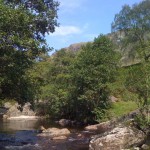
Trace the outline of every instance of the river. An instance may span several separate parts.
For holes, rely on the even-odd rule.
[[[44,137],[36,136],[40,133],[40,129],[39,131],[41,125],[47,128],[54,127],[60,127],[56,124],[55,123],[48,120],[39,120],[33,119],[35,120],[29,120],[24,119],[20,120],[0,120],[0,150],[88,150],[88,146],[90,137],[92,133],[89,133],[85,131],[80,129],[70,128],[71,134],[67,139],[68,140],[53,140],[49,137]]]

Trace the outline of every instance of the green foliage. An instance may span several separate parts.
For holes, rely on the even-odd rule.
[[[113,50],[113,46],[109,39],[102,35],[97,38],[96,37],[93,43],[88,43],[87,45],[83,46],[80,53],[79,53],[73,66],[73,71],[74,79],[76,87],[75,92],[76,93],[75,98],[75,102],[79,104],[75,110],[79,114],[83,116],[78,116],[78,118],[84,119],[88,116],[87,120],[94,120],[94,116],[95,117],[97,118],[96,114],[98,114],[98,110],[104,111],[109,105],[108,95],[109,91],[108,92],[107,84],[114,81],[117,65],[116,61],[117,59],[116,54]],[[84,110],[81,109],[84,107]],[[95,114],[94,112],[95,109]]]
[[[40,90],[39,99],[42,99],[47,102],[47,104],[49,107],[49,109],[47,113],[52,117],[62,117],[69,108],[67,108],[69,96],[71,92],[72,86],[71,72],[70,67],[74,59],[75,55],[73,52],[64,50],[66,49],[62,49],[49,58],[44,62],[43,61],[38,63],[37,74],[38,75],[40,75],[40,78],[45,81],[43,83],[40,87]]]
[[[145,134],[149,135],[150,129],[150,105],[146,105],[144,106],[139,109],[140,113],[139,112],[135,118],[135,120],[134,120],[137,127],[141,129],[141,130],[145,132]]]
[[[79,52],[67,51],[66,49],[62,49],[58,51],[52,56],[45,61],[38,62],[36,74],[38,78],[41,78],[43,83],[40,87],[40,91],[38,97],[46,102],[49,107],[48,113],[51,117],[60,118],[65,118],[87,122],[91,122],[96,119],[100,119],[104,115],[105,111],[109,106],[109,102],[108,98],[109,94],[108,85],[109,83],[114,81],[116,75],[118,55],[113,50],[113,45],[109,39],[102,35],[95,39],[93,43],[89,43],[82,47]]]
[[[138,104],[141,113],[137,116],[137,120],[138,124],[142,127],[145,123],[146,127],[149,123],[149,117],[146,116],[149,114],[150,88],[150,67],[149,63],[150,53],[149,49],[150,45],[150,2],[149,0],[145,0],[137,4],[136,4],[131,7],[127,5],[123,6],[122,10],[117,14],[116,15],[114,21],[112,25],[112,30],[115,32],[122,32],[122,36],[120,40],[122,45],[127,49],[130,48],[129,56],[131,55],[135,57],[137,53],[139,58],[139,63],[135,65],[128,67],[128,73],[125,81],[125,85],[126,89],[138,97],[136,101]]]
[[[115,96],[117,98],[122,101],[134,101],[136,102],[138,98],[138,95],[136,93],[129,91],[125,84],[128,74],[128,72],[130,68],[131,67],[123,67],[119,68],[117,72],[115,81],[112,83],[108,84],[108,85],[111,95]]]
[[[140,59],[148,60],[150,56],[149,49],[149,45],[150,45],[149,41],[150,37],[150,2],[149,0],[145,0],[137,4],[135,4],[131,7],[128,5],[123,6],[121,11],[117,14],[116,13],[114,21],[112,24],[112,31],[115,32],[120,32],[121,34],[120,36],[118,33],[118,40],[120,40],[122,45],[125,49],[125,50],[130,49],[129,55],[131,58],[131,54],[134,58],[138,52],[138,57],[140,57]]]
[[[139,97],[139,101],[138,102],[140,107],[147,105],[148,105],[148,103],[150,95],[150,67],[149,63],[142,63],[142,64],[131,66],[129,70],[129,73],[127,77],[126,83],[126,87],[132,92],[137,93],[138,97]]]
[[[16,100],[22,103],[28,100],[33,100],[34,89],[32,92],[31,86],[33,87],[31,83],[27,73],[26,73],[31,66],[34,60],[38,58],[41,53],[48,52],[49,48],[45,40],[45,34],[50,32],[54,32],[54,29],[57,24],[56,20],[57,14],[57,8],[58,4],[54,1],[48,0],[50,1],[29,1],[31,0],[23,1],[14,1],[0,0],[0,59],[0,91],[1,95],[0,99],[11,98]]]
[[[118,101],[120,102],[113,103],[111,107],[108,111],[107,113],[109,117],[110,120],[112,117],[115,118],[120,117],[129,113],[137,109],[138,107],[136,103],[137,102],[131,101]]]

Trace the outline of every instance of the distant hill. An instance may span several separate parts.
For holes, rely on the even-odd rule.
[[[139,57],[135,55],[129,55],[131,51],[131,49],[129,48],[125,49],[121,48],[121,45],[119,43],[120,39],[124,36],[124,33],[123,32],[119,32],[117,33],[110,33],[105,36],[107,36],[117,45],[117,49],[116,47],[115,51],[118,51],[121,55],[122,56],[120,60],[121,67],[122,66],[127,66],[138,63],[141,61],[137,58]],[[81,42],[79,43],[71,44],[70,46],[65,48],[67,51],[72,51],[76,52],[80,50],[82,46],[86,45],[89,42]]]
[[[71,44],[69,47],[65,48],[65,49],[73,51],[77,51],[81,49],[81,47],[87,44],[87,42],[81,42],[79,43]]]

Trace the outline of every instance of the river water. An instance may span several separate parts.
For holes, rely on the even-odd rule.
[[[0,150],[88,150],[88,146],[90,137],[92,133],[89,133],[80,129],[70,128],[71,134],[66,140],[52,140],[51,137],[44,137],[36,136],[40,133],[39,129],[41,125],[47,128],[54,127],[60,127],[53,122],[52,122],[48,120],[27,120],[23,119],[21,120],[0,120]]]

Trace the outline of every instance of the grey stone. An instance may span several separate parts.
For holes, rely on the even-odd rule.
[[[26,103],[22,108],[22,112],[20,108],[22,107],[17,103],[13,104],[12,104],[8,102],[7,101],[4,105],[4,107],[8,109],[6,113],[3,115],[5,119],[6,118],[12,117],[25,116],[34,116],[37,114],[30,108],[31,106],[31,104],[30,103]]]
[[[57,128],[49,128],[44,130],[43,130],[41,134],[37,135],[40,136],[45,136],[56,137],[65,136],[70,134],[70,131],[66,128],[61,129]]]
[[[117,127],[113,129],[113,130],[106,133],[94,136],[93,135],[93,139],[90,142],[89,150],[118,150],[127,149],[131,147],[138,146],[143,143],[143,142],[145,139],[145,134],[141,131],[134,128],[128,127]]]
[[[144,150],[149,150],[150,148],[147,144],[143,144],[141,148]]]

